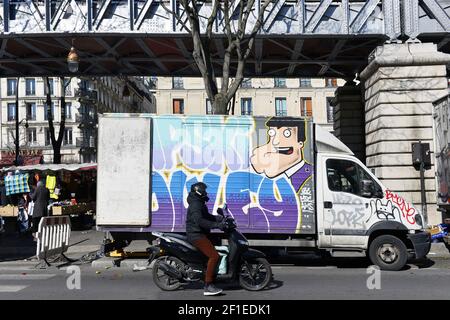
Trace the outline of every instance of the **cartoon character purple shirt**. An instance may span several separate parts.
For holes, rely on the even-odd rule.
[[[297,194],[299,192],[301,187],[305,182],[311,175],[312,173],[312,169],[311,165],[302,160],[302,161],[285,171],[285,173],[290,180],[293,187]]]

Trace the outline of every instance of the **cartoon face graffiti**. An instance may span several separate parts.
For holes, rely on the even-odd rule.
[[[251,163],[254,169],[258,173],[263,173],[269,178],[274,178],[284,173],[290,178],[295,190],[298,191],[303,183],[311,174],[311,166],[303,161],[303,149],[305,141],[305,121],[301,120],[286,118],[271,118],[266,124],[268,128],[267,134],[268,136],[268,143],[255,148],[251,157]]]
[[[383,203],[382,200],[378,199],[375,201],[371,200],[371,206],[372,212],[371,217],[375,212],[379,220],[397,220],[397,219],[401,221],[401,216],[400,211],[395,205],[394,207],[392,203],[389,199],[387,202]],[[366,222],[370,220],[370,216],[369,218]]]

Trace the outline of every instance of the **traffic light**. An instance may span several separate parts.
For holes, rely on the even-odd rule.
[[[421,165],[422,161],[424,165],[424,169],[427,170],[431,169],[431,158],[430,147],[429,143],[412,143],[412,160],[414,168],[419,171]]]

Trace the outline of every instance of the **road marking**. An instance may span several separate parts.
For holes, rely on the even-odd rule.
[[[4,275],[0,275],[0,280],[47,280],[57,275],[55,274],[2,274]]]
[[[32,271],[37,270],[34,267],[30,266],[29,267],[23,266],[0,266],[0,271]]]
[[[306,269],[315,270],[320,270],[324,269],[322,270],[333,269],[337,269],[337,267],[335,266],[325,266],[321,267],[319,266],[317,267],[306,267]]]
[[[0,293],[16,292],[20,291],[24,289],[29,286],[8,285],[0,285]]]

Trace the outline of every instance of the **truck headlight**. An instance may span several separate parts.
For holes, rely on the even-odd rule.
[[[422,216],[420,214],[416,214],[414,217],[417,223],[422,227],[423,227],[423,223]]]

